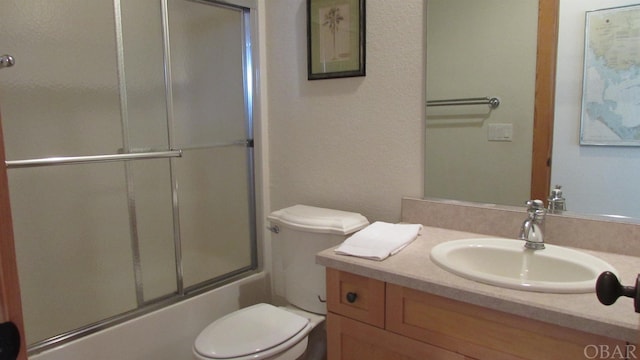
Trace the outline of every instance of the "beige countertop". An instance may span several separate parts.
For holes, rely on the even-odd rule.
[[[378,261],[335,254],[332,247],[317,254],[316,262],[321,265],[442,296],[529,318],[540,320],[562,326],[637,343],[640,339],[640,315],[634,312],[633,299],[623,297],[610,306],[603,306],[597,299],[595,293],[583,294],[554,294],[522,291],[502,288],[465,279],[444,270],[431,261],[429,255],[432,247],[444,241],[489,236],[425,226],[420,236],[403,250],[383,261]],[[640,258],[636,257],[579,249],[585,252],[596,256],[608,262],[617,269],[621,284],[633,286],[640,271]]]

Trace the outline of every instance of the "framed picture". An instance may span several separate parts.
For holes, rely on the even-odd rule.
[[[365,0],[307,0],[308,80],[348,77],[365,76]]]
[[[582,145],[631,146],[640,146],[640,80],[639,73],[640,35],[637,28],[640,23],[640,4],[622,7],[604,9],[586,12],[585,27],[585,45],[580,143]]]

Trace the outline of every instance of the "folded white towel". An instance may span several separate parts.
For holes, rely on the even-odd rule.
[[[422,228],[421,224],[395,224],[378,221],[357,232],[343,242],[335,251],[338,254],[348,255],[378,260],[383,260],[389,256],[394,255],[405,247],[415,239]]]

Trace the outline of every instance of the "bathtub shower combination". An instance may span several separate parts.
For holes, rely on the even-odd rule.
[[[256,246],[252,117],[255,68],[252,59],[251,37],[255,37],[256,10],[236,5],[231,1],[199,1],[173,0],[141,1],[6,1],[0,4],[1,50],[15,57],[15,65],[0,72],[0,97],[9,176],[10,193],[27,343],[34,353],[166,305],[247,274],[257,267]]]

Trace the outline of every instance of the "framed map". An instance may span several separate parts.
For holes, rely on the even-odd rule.
[[[586,12],[584,72],[580,140],[580,145],[640,146],[640,5],[628,6]]]

